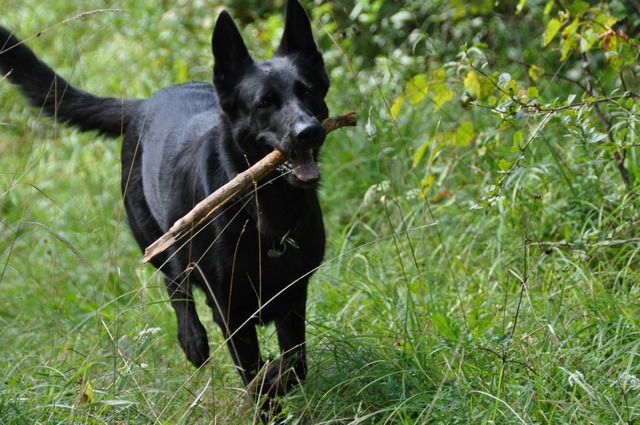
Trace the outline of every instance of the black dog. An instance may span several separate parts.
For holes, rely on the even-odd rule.
[[[282,393],[306,374],[305,347],[305,309],[308,278],[322,261],[325,243],[323,221],[316,193],[319,177],[317,157],[326,135],[320,122],[329,115],[324,99],[330,85],[322,58],[313,39],[309,19],[297,0],[288,0],[285,33],[274,57],[263,63],[253,62],[234,22],[226,11],[220,14],[212,37],[214,86],[202,82],[169,87],[144,100],[97,97],[72,86],[54,72],[8,31],[0,26],[0,70],[32,103],[60,121],[115,137],[124,135],[121,184],[130,227],[141,248],[147,247],[199,201],[275,148],[290,155],[290,161],[252,194],[240,198],[179,249],[173,249],[153,259],[153,265],[164,273],[168,292],[177,316],[179,342],[191,363],[199,367],[210,358],[206,332],[197,315],[191,291],[194,285],[203,289],[217,325],[221,327],[234,362],[245,384],[249,385],[263,365],[255,325],[275,322],[284,367],[270,367],[256,392],[270,396]]]

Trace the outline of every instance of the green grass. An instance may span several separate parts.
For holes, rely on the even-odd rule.
[[[592,157],[588,146],[564,142],[554,121],[506,183],[503,200],[487,210],[472,209],[495,175],[495,157],[479,155],[477,147],[445,147],[430,164],[437,178],[424,199],[415,193],[426,170],[411,167],[413,151],[440,126],[459,118],[449,110],[436,111],[426,103],[392,123],[387,112],[386,92],[364,82],[370,75],[379,83],[383,71],[357,74],[348,71],[346,56],[333,47],[328,64],[343,70],[334,80],[329,102],[334,113],[355,109],[376,128],[375,136],[361,127],[334,133],[324,149],[322,198],[329,242],[325,263],[312,280],[308,323],[310,378],[283,400],[289,424],[412,424],[416,423],[583,424],[634,423],[640,419],[640,287],[638,281],[637,201],[626,197],[613,164]],[[66,423],[111,424],[133,423],[251,423],[253,411],[202,298],[198,298],[200,315],[209,331],[213,359],[208,367],[198,373],[188,364],[175,338],[175,318],[158,273],[141,263],[141,255],[126,226],[119,190],[119,142],[56,125],[27,104],[5,80],[0,91],[0,424]],[[47,63],[76,85],[94,93],[141,98],[164,86],[187,80],[209,80],[212,62],[209,41],[216,10],[202,2],[171,7],[154,2],[108,1],[109,8],[123,9],[67,20],[82,13],[105,7],[105,2],[94,0],[81,3],[0,0],[1,22],[24,38],[53,27],[27,41]],[[272,328],[263,330],[264,352],[277,354]],[[264,52],[273,42],[256,39],[251,46]],[[475,119],[482,120],[483,110],[472,110]]]

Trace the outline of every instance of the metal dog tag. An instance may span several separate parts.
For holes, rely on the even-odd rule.
[[[273,258],[276,259],[281,257],[286,251],[286,245],[284,250],[278,250],[274,248],[272,248],[267,251],[267,255],[269,258]]]

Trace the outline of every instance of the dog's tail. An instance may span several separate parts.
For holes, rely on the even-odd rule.
[[[95,130],[107,135],[116,137],[122,135],[142,101],[135,99],[123,99],[99,97],[76,88],[59,76],[48,66],[36,57],[32,50],[5,28],[0,25],[0,81],[6,78],[16,85],[33,106],[42,108],[45,113],[53,117],[58,121],[75,125],[84,131]]]

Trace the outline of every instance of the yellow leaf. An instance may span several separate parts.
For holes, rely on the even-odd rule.
[[[540,77],[544,75],[544,69],[534,64],[533,66],[532,64],[528,71],[528,74],[532,81],[537,81]]]
[[[444,84],[435,87],[434,94],[434,101],[436,110],[440,109],[446,102],[450,101],[453,97],[453,92]]]
[[[476,73],[474,70],[470,70],[465,77],[463,82],[466,90],[476,98],[480,99],[482,95],[482,91],[480,82]]]
[[[543,47],[545,47],[550,43],[561,28],[562,24],[558,19],[554,18],[547,23],[543,36]]]
[[[617,21],[617,17],[611,16],[605,13],[600,13],[595,17],[594,21],[601,26],[608,29],[612,27]]]
[[[175,76],[174,81],[176,83],[182,83],[190,81],[188,69],[188,65],[186,61],[182,59],[177,59],[174,63]]]
[[[552,11],[554,4],[554,0],[549,0],[546,4],[543,12],[545,16],[550,15],[548,14]]]
[[[476,134],[474,130],[474,127],[472,122],[468,120],[463,121],[457,129],[454,135],[454,141],[455,145],[460,146],[466,146],[475,138]]]
[[[391,107],[390,111],[392,119],[395,121],[397,119],[400,109],[404,102],[404,95],[401,94],[395,101]]]
[[[453,93],[446,84],[446,73],[443,68],[436,71],[434,78],[432,90],[433,90],[433,98],[435,106],[435,111],[441,108],[443,104],[447,102],[453,98]]]
[[[414,105],[418,103],[424,99],[428,93],[428,82],[426,74],[418,74],[409,80],[405,86],[405,94],[411,104]]]
[[[426,195],[436,179],[435,175],[431,173],[427,173],[427,174],[422,180],[420,184],[421,185],[420,198],[423,199],[427,196]]]
[[[561,60],[565,60],[568,54],[577,42],[576,36],[576,32],[578,28],[579,22],[577,18],[572,21],[572,23],[565,28],[562,33],[562,43],[561,56]]]
[[[413,156],[413,168],[417,167],[417,166],[421,161],[425,154],[429,146],[429,141],[427,140],[416,150]]]
[[[91,381],[86,380],[88,381],[83,382],[80,395],[80,404],[91,403],[95,402],[96,400],[95,394],[92,386],[90,382]]]

